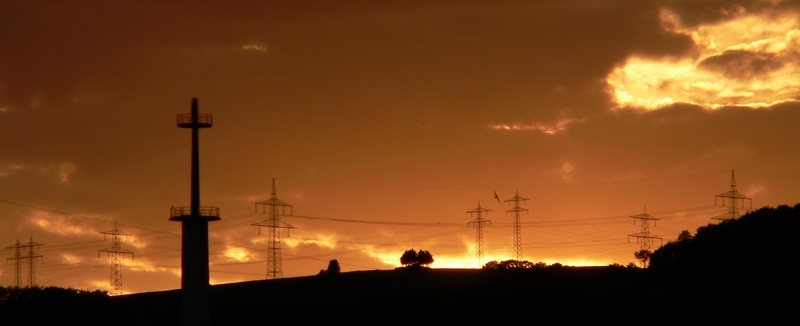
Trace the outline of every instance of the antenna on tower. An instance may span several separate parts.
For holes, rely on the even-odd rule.
[[[268,250],[267,254],[268,258],[267,275],[267,279],[283,278],[280,239],[280,229],[295,229],[295,227],[289,224],[280,221],[280,215],[285,215],[287,207],[289,211],[288,217],[292,215],[292,206],[278,199],[275,184],[275,180],[273,177],[272,182],[272,190],[270,199],[260,201],[256,203],[256,213],[261,207],[261,213],[269,214],[267,219],[251,225],[259,227],[259,234],[261,234],[261,227],[265,227],[269,228],[268,235]]]
[[[35,260],[38,258],[42,258],[42,255],[35,254],[35,249],[43,245],[43,244],[33,242],[31,235],[30,241],[24,244],[20,243],[18,237],[15,244],[4,249],[9,249],[14,250],[14,256],[7,259],[15,261],[15,288],[21,288],[21,262],[27,260],[28,264],[28,272],[27,287],[32,287],[36,286],[35,277]],[[27,248],[27,254],[22,254],[23,248]]]
[[[520,214],[528,211],[528,209],[520,207],[520,202],[524,202],[531,199],[525,198],[519,196],[517,191],[514,197],[503,202],[514,203],[514,207],[506,211],[506,213],[513,213],[514,217],[514,236],[513,240],[514,250],[513,260],[521,261],[523,258],[521,246],[521,237]]]
[[[191,178],[191,190],[190,207],[172,207],[169,220],[181,222],[182,229],[181,246],[181,325],[210,325],[211,296],[210,291],[208,222],[220,220],[220,211],[218,207],[200,206],[199,141],[199,129],[212,127],[212,114],[198,114],[198,99],[193,97],[191,105],[191,113],[177,115],[177,127],[192,129]]]
[[[118,229],[116,221],[113,230],[102,232],[105,241],[106,236],[111,236],[112,245],[111,248],[98,250],[98,258],[101,252],[106,252],[111,262],[110,289],[108,295],[113,296],[122,294],[121,269],[121,262],[125,257],[125,255],[129,254],[133,260],[134,253],[129,251],[122,251],[120,243],[120,236],[130,236],[130,234],[124,234]]]
[[[722,203],[721,206],[725,207],[727,201],[728,212],[711,218],[722,221],[737,219],[740,215],[739,211],[740,207],[739,205],[741,202],[741,209],[745,208],[745,200],[750,201],[749,209],[752,209],[752,199],[738,192],[736,188],[735,175],[734,171],[732,169],[730,190],[729,191],[715,196],[715,206],[718,206],[718,199],[721,199]]]
[[[630,217],[634,219],[634,225],[636,224],[636,220],[641,220],[641,228],[639,233],[629,235],[628,240],[629,242],[631,237],[637,238],[637,241],[640,245],[640,250],[634,254],[636,258],[642,260],[642,267],[646,267],[648,259],[652,253],[651,248],[654,239],[659,239],[663,245],[663,238],[650,234],[649,227],[649,221],[654,221],[661,220],[652,216],[646,212],[646,207],[644,207],[642,214],[631,216]]]
[[[466,212],[472,216],[473,214],[477,217],[468,223],[468,226],[476,226],[476,258],[479,266],[483,265],[484,250],[483,249],[483,234],[482,229],[484,224],[489,224],[492,221],[482,218],[482,216],[492,210],[481,207],[480,202],[478,202],[477,208]]]

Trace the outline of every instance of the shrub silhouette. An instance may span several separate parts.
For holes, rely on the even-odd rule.
[[[330,260],[326,273],[329,275],[338,275],[340,272],[340,267],[338,261],[335,259],[331,260]]]
[[[403,266],[427,266],[433,263],[434,261],[432,254],[425,250],[421,250],[417,253],[413,248],[404,252],[401,257],[400,261]]]

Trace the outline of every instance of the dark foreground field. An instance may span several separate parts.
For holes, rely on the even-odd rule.
[[[369,271],[344,273],[334,277],[307,277],[238,283],[214,286],[212,317],[216,325],[253,323],[264,324],[346,322],[362,324],[464,323],[469,324],[504,323],[540,324],[571,323],[592,324],[596,323],[639,324],[753,323],[776,322],[795,319],[797,281],[785,282],[774,278],[761,279],[733,277],[736,273],[709,278],[671,275],[659,275],[647,270],[612,267],[563,267],[542,269],[510,270],[403,269],[390,271]],[[179,291],[168,291],[130,295],[112,298],[114,309],[121,309],[121,324],[179,324]]]

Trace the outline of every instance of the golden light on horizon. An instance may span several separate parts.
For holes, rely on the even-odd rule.
[[[724,106],[737,106],[753,108],[761,108],[784,102],[796,101],[800,90],[800,76],[796,73],[800,63],[800,13],[794,11],[790,12],[750,14],[745,12],[732,13],[735,17],[719,23],[699,26],[692,28],[683,27],[678,16],[665,8],[661,14],[662,25],[667,32],[686,35],[693,40],[694,46],[690,54],[680,57],[655,58],[643,55],[634,55],[612,71],[606,78],[609,94],[618,108],[633,107],[648,110],[655,110],[677,103],[697,105],[707,109],[717,109]]]

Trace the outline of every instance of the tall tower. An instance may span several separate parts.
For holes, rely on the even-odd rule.
[[[272,184],[271,198],[256,203],[256,213],[261,207],[261,212],[268,215],[268,219],[251,225],[259,227],[259,235],[261,232],[261,227],[266,227],[269,229],[268,238],[268,262],[266,278],[269,279],[283,278],[282,267],[280,232],[280,228],[293,229],[296,227],[280,221],[280,215],[285,215],[286,209],[290,209],[288,215],[292,215],[292,206],[278,199],[275,185],[275,181],[273,177]]]
[[[177,119],[178,127],[192,129],[191,187],[191,207],[172,207],[170,221],[177,221],[182,223],[182,256],[181,297],[181,325],[208,325],[210,321],[209,309],[210,305],[208,222],[220,220],[219,207],[200,206],[199,161],[199,144],[198,133],[200,128],[210,128],[212,124],[212,114],[198,114],[198,99],[192,98],[191,114],[178,114]]]
[[[528,209],[520,207],[520,202],[524,202],[531,199],[527,198],[519,197],[518,192],[515,192],[515,196],[510,199],[505,200],[504,202],[513,203],[513,207],[505,212],[508,213],[513,213],[514,219],[514,239],[513,237],[514,252],[513,259],[519,261],[523,259],[521,244],[521,237],[520,214],[528,211]]]
[[[468,226],[476,226],[476,258],[479,266],[483,265],[484,250],[483,249],[483,236],[482,229],[484,224],[489,224],[492,221],[482,218],[482,216],[492,210],[481,207],[480,203],[479,201],[477,208],[466,212],[472,216],[473,214],[477,217],[468,223]]]
[[[133,258],[133,252],[127,251],[122,251],[120,243],[120,236],[128,236],[131,234],[124,234],[117,228],[117,224],[115,221],[114,229],[110,231],[101,232],[104,236],[104,240],[107,236],[111,236],[112,246],[108,249],[102,249],[98,251],[98,258],[101,252],[106,252],[111,262],[110,289],[108,295],[113,296],[122,294],[121,269],[121,262],[125,257],[125,255],[129,255]]]
[[[749,201],[750,205],[748,209],[752,209],[752,199],[738,192],[736,186],[734,170],[732,170],[730,190],[729,191],[715,196],[715,206],[718,206],[718,199],[721,199],[722,203],[721,206],[726,206],[727,201],[728,212],[711,218],[721,221],[737,219],[740,215],[739,210],[745,208],[745,201]]]
[[[642,214],[632,216],[635,225],[637,220],[641,220],[641,227],[639,233],[628,235],[628,241],[632,237],[637,238],[637,241],[640,245],[639,255],[642,255],[643,259],[643,267],[646,267],[647,260],[649,259],[650,254],[652,254],[653,240],[658,239],[663,241],[661,237],[650,234],[649,225],[649,221],[656,221],[660,218],[656,218],[647,213],[645,207]],[[640,257],[636,254],[637,258]]]
[[[27,287],[32,287],[36,286],[35,277],[35,260],[38,258],[42,258],[42,256],[35,253],[36,249],[44,244],[34,243],[31,236],[29,243],[24,244],[20,243],[18,237],[15,244],[4,249],[9,249],[14,250],[14,256],[7,259],[15,261],[15,287],[20,288],[21,286],[21,267],[23,261],[27,260],[28,266]],[[23,248],[27,248],[27,253],[24,255],[22,254]]]

